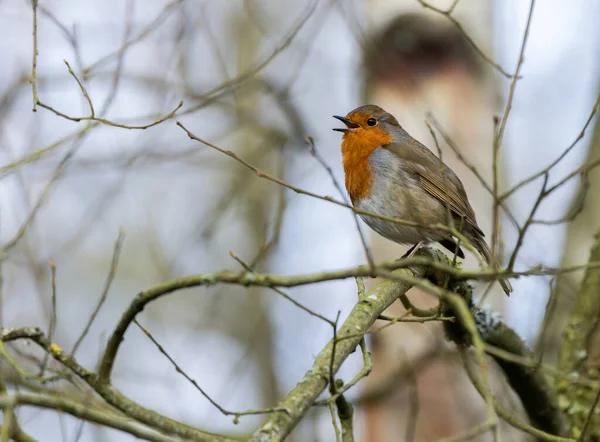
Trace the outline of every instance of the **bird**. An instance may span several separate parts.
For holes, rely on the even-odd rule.
[[[419,226],[404,225],[363,213],[358,213],[362,220],[378,234],[396,243],[412,246],[403,257],[411,257],[422,245],[437,242],[462,259],[465,255],[449,232],[420,226],[432,226],[437,224],[450,225],[449,220],[475,248],[492,268],[500,268],[487,245],[484,234],[477,223],[475,213],[468,200],[467,194],[459,177],[429,149],[410,135],[398,122],[395,117],[378,106],[368,104],[356,108],[345,116],[333,115],[346,126],[332,129],[343,133],[341,146],[342,162],[345,178],[345,186],[353,206],[358,209],[385,217],[404,220],[419,224]],[[513,289],[507,278],[501,278],[498,282],[509,297]]]

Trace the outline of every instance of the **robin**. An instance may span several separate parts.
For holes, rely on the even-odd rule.
[[[404,256],[411,257],[421,245],[436,241],[462,259],[465,255],[449,233],[425,227],[437,224],[448,225],[449,215],[454,225],[474,246],[490,266],[499,268],[484,238],[484,234],[477,224],[475,214],[470,204],[465,190],[458,176],[426,147],[407,133],[400,125],[394,116],[375,105],[365,105],[355,109],[344,117],[334,116],[347,127],[332,129],[343,133],[341,150],[345,179],[345,185],[354,207],[380,215],[415,222],[424,227],[408,226],[361,214],[363,221],[379,234],[397,243],[414,245]],[[500,283],[507,296],[513,291],[508,279],[500,279]]]

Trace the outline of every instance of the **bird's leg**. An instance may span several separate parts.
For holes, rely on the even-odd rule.
[[[420,243],[418,243],[414,245],[398,260],[400,260],[405,259],[413,255],[415,251],[417,246]]]
[[[400,259],[396,260],[397,261],[401,261],[405,259],[408,259],[414,256],[417,251],[424,245],[429,241],[421,240],[410,248]],[[414,267],[410,267],[406,267],[416,275],[418,270]]]
[[[422,246],[426,244],[426,241],[422,240],[416,244],[409,249],[400,259],[405,259],[412,258],[415,254]]]

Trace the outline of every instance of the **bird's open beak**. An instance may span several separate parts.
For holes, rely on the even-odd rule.
[[[335,128],[332,130],[345,133],[357,128],[361,126],[360,125],[345,117],[334,115],[333,118],[335,118],[339,120],[345,124],[347,128]]]

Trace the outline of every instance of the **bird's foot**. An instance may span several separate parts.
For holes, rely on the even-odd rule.
[[[416,244],[411,247],[400,259],[407,259],[412,258],[421,247],[426,244],[426,241],[422,240]]]

